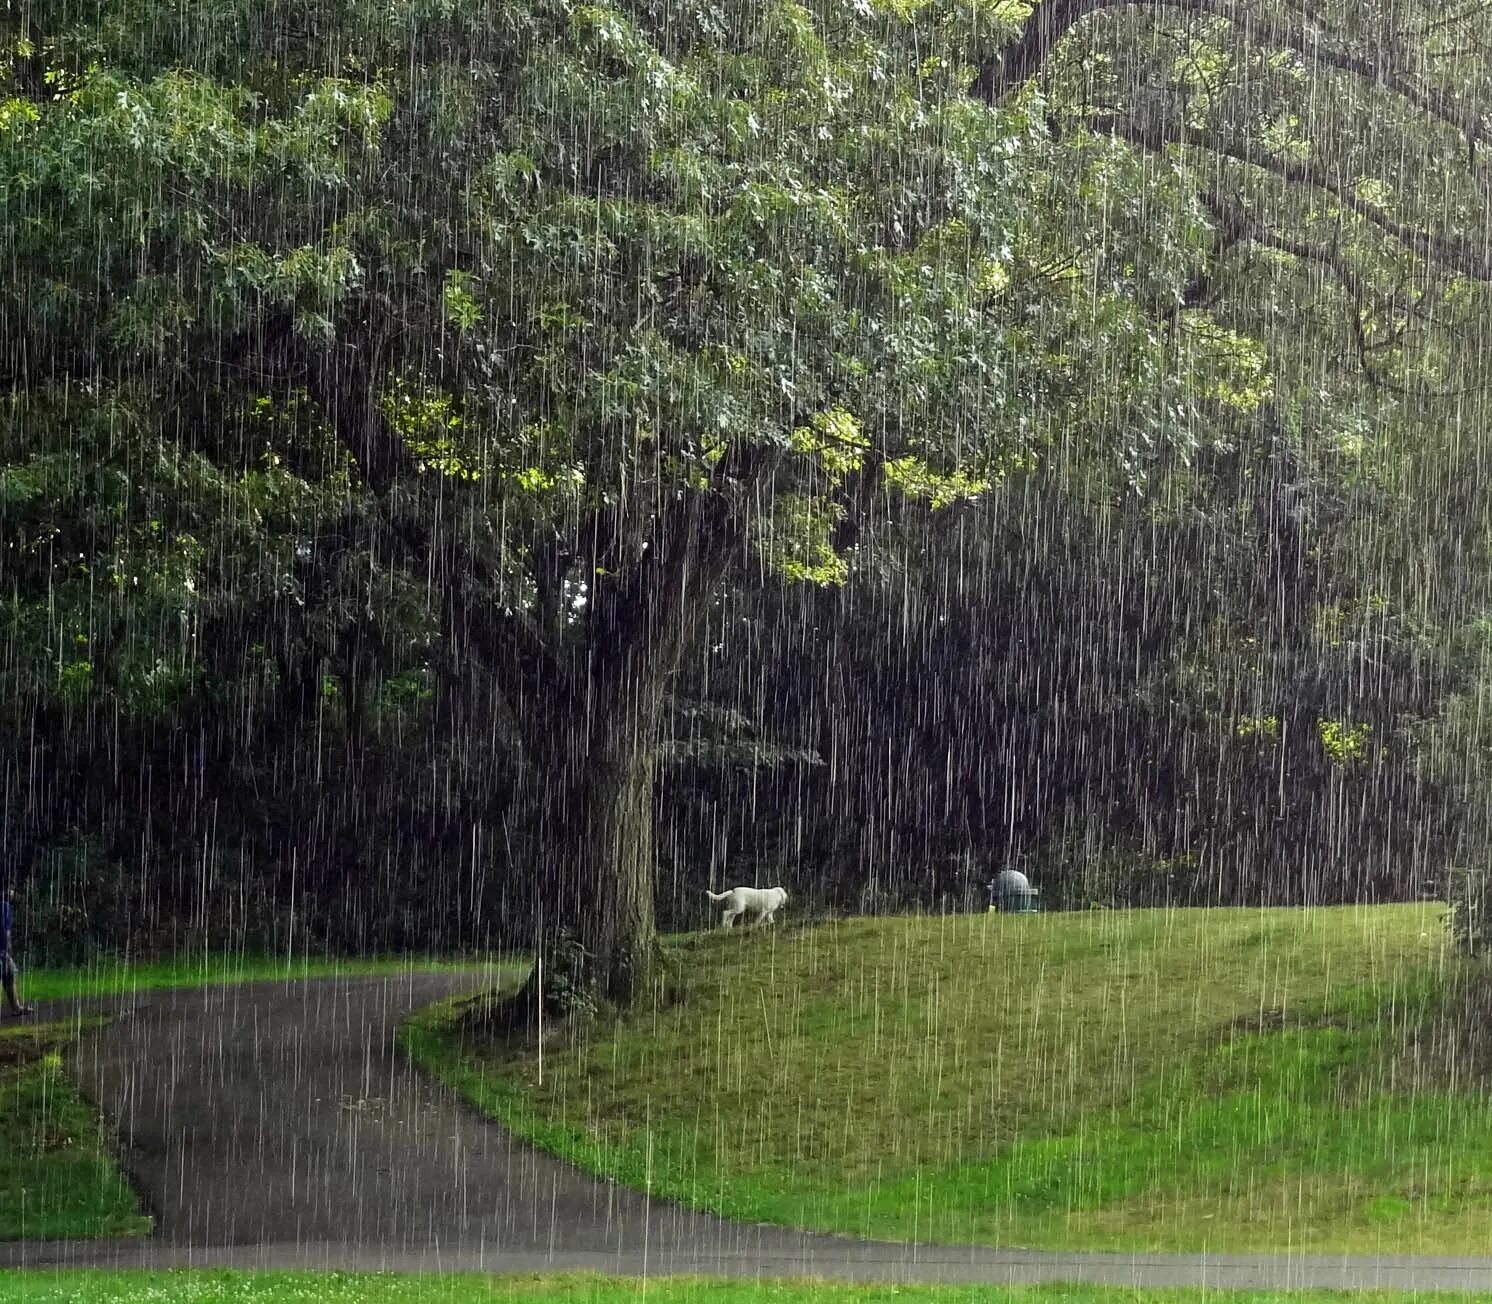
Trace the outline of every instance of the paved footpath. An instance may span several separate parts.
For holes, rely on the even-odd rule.
[[[415,1069],[397,1048],[396,1027],[408,1012],[479,984],[479,975],[444,973],[372,978],[302,980],[143,993],[121,999],[41,1005],[42,1019],[103,1010],[116,1016],[106,1027],[84,1035],[69,1064],[85,1095],[100,1105],[119,1133],[122,1163],[157,1223],[153,1237],[119,1241],[0,1243],[0,1267],[289,1267],[354,1270],[527,1272],[585,1270],[647,1275],[675,1273],[936,1282],[1085,1281],[1129,1286],[1199,1284],[1215,1287],[1379,1287],[1492,1290],[1492,1259],[1065,1253],[866,1242],[721,1220],[602,1181],[535,1151]]]

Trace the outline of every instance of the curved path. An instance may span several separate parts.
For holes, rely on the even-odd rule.
[[[877,1243],[725,1221],[612,1185],[535,1151],[415,1069],[397,1048],[396,1025],[410,1011],[480,983],[471,973],[253,983],[40,1006],[42,1019],[102,1011],[116,1015],[108,1026],[85,1034],[71,1057],[72,1074],[118,1129],[123,1165],[156,1220],[156,1235],[138,1240],[0,1243],[0,1266],[214,1266],[513,1272],[585,1270],[638,1274],[691,1273],[942,1282],[1076,1280],[1134,1285],[1399,1287],[1409,1289],[1492,1290],[1492,1260],[1294,1256],[1176,1256],[1046,1252]]]

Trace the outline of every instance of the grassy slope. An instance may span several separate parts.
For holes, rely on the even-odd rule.
[[[97,1114],[82,1100],[61,1070],[61,1050],[76,1036],[80,1025],[76,1021],[0,1029],[0,1210],[0,1239],[144,1234],[150,1230],[150,1220],[137,1212],[135,1197],[108,1154],[107,1134]]]
[[[1412,1298],[1448,1303],[1478,1298],[1460,1294],[1414,1295],[1395,1292],[1336,1293],[1320,1291],[1279,1293],[1181,1289],[1148,1290],[1080,1285],[922,1287],[901,1285],[845,1285],[816,1282],[751,1282],[672,1278],[632,1279],[589,1276],[507,1277],[457,1275],[420,1277],[388,1275],[205,1271],[166,1272],[19,1272],[0,1278],[0,1304],[207,1304],[1209,1304],[1405,1304]]]
[[[1299,910],[1151,911],[853,921],[814,929],[697,937],[684,954],[694,984],[687,1005],[646,1017],[591,1045],[548,1046],[544,1055],[461,1051],[433,1012],[405,1032],[413,1053],[536,1142],[627,1183],[743,1217],[886,1238],[1076,1248],[1492,1252],[1492,1105],[1473,1079],[1417,1063],[1407,1035],[1436,1004],[1447,966],[1439,906]]]

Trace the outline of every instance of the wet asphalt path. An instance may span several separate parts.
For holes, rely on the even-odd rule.
[[[818,1276],[854,1280],[975,1282],[1084,1281],[1115,1284],[1492,1290],[1492,1260],[1299,1256],[1175,1256],[1049,1252],[876,1243],[724,1221],[600,1181],[529,1147],[416,1070],[397,1048],[396,1027],[411,1010],[480,985],[481,975],[444,973],[252,983],[38,1007],[41,1019],[98,1011],[115,1015],[109,1026],[85,1034],[68,1063],[84,1094],[100,1106],[118,1132],[121,1162],[156,1220],[155,1235],[137,1240],[0,1243],[0,1266],[189,1266],[294,1267],[357,1270],[529,1272],[581,1270],[653,1275],[684,1272],[738,1276]]]

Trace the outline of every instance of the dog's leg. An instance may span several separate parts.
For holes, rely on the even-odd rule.
[[[730,929],[739,912],[735,912],[728,910],[723,913],[721,925],[722,929]]]

